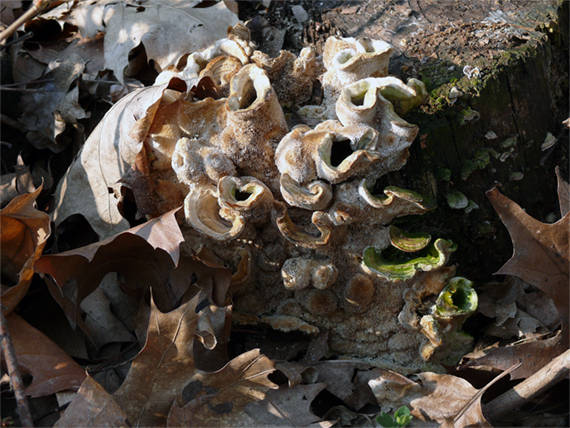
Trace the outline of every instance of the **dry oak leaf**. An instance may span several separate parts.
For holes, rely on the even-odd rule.
[[[502,347],[485,349],[480,352],[465,355],[468,360],[465,365],[471,367],[491,367],[497,369],[505,369],[520,361],[521,365],[510,374],[512,379],[526,378],[534,373],[567,348],[568,344],[569,267],[570,259],[568,242],[570,230],[569,225],[570,214],[566,213],[563,218],[553,224],[546,224],[538,221],[527,214],[521,207],[494,188],[486,193],[494,208],[509,232],[513,245],[513,256],[495,273],[515,276],[537,287],[552,299],[558,311],[562,324],[562,331],[546,339],[533,338]],[[558,177],[559,194],[564,192],[564,182]],[[563,198],[560,198],[561,212],[565,212]]]
[[[273,361],[260,353],[258,349],[254,349],[240,355],[229,362],[221,369],[215,372],[209,373],[198,371],[186,384],[182,392],[183,407],[174,402],[168,416],[167,426],[241,426],[250,427],[256,425],[255,421],[243,409],[250,403],[266,399],[268,389],[277,389],[276,385],[268,379],[268,375],[275,370]]]
[[[129,225],[120,212],[118,206],[123,185],[119,182],[131,171],[131,167],[143,149],[143,142],[168,86],[168,84],[136,90],[123,98],[112,107],[90,135],[76,158],[58,185],[55,197],[56,205],[53,215],[54,222],[58,225],[68,217],[74,214],[82,214],[101,239],[114,235],[128,229]]]
[[[161,313],[152,301],[145,345],[133,361],[126,378],[121,386],[113,395],[115,400],[127,415],[131,426],[164,426],[172,403],[195,373],[192,349],[199,315],[195,312],[199,299],[199,295],[194,297],[174,310],[167,313]]]
[[[481,402],[482,390],[478,390],[465,380],[454,376],[425,372],[415,375],[417,382],[397,373],[384,369],[382,374],[368,383],[378,402],[382,406],[390,405],[396,408],[403,406],[409,406],[413,416],[424,422],[431,420],[436,421],[442,425],[457,428],[472,426],[490,426],[482,413]]]
[[[526,213],[521,207],[494,188],[486,193],[494,208],[509,232],[513,245],[513,256],[495,273],[516,276],[540,289],[553,300],[559,312],[563,324],[568,324],[569,290],[569,272],[570,256],[569,249],[570,217],[568,213],[561,219],[553,224],[546,224],[538,221]]]
[[[79,305],[84,298],[96,289],[107,273],[116,271],[124,276],[127,287],[133,290],[151,287],[158,306],[165,311],[173,308],[187,289],[177,290],[171,286],[170,277],[180,259],[179,244],[184,240],[175,216],[177,210],[173,210],[147,222],[99,242],[54,255],[45,255],[38,260],[35,267],[37,272],[51,277],[56,284],[49,287],[53,297],[62,307],[74,327],[80,319]],[[186,287],[190,285],[190,278],[187,278]]]
[[[129,64],[129,52],[140,45],[144,47],[148,61],[153,60],[159,71],[176,64],[183,55],[207,47],[219,38],[225,37],[227,28],[239,22],[236,13],[227,8],[223,1],[208,7],[194,7],[202,1],[174,0],[149,0],[135,4],[119,0],[92,0],[79,3],[72,11],[68,22],[78,27],[82,35],[91,38],[99,32],[105,32],[104,45],[105,68],[112,70],[119,81],[124,82],[124,70]]]
[[[68,355],[45,335],[14,313],[7,318],[7,325],[15,349],[18,365],[33,376],[32,382],[25,390],[26,395],[37,397],[53,394],[60,391],[79,388],[86,375],[84,370]]]
[[[55,424],[56,427],[77,427],[81,426],[88,427],[96,426],[115,427],[127,427],[127,416],[123,410],[109,393],[98,383],[90,376],[86,376],[76,395],[61,417]]]
[[[372,370],[370,364],[361,361],[349,360],[325,360],[302,364],[294,362],[279,362],[276,367],[288,378],[290,387],[303,381],[313,383],[319,382],[326,385],[326,390],[337,397],[353,409],[358,410],[369,402],[374,403],[374,398],[371,394],[367,384],[369,380],[377,376],[376,372]]]
[[[293,426],[297,427],[310,425],[321,421],[321,418],[312,413],[310,409],[311,403],[315,398],[327,385],[323,383],[316,383],[307,385],[297,385],[292,388],[285,387],[275,390],[271,390],[267,392],[265,399],[256,402],[250,403],[245,407],[245,412],[255,420],[259,424],[265,426]]]
[[[8,287],[12,284],[2,284],[2,303],[6,315],[10,313],[27,292],[34,273],[34,265],[41,255],[50,233],[50,222],[49,215],[34,208],[34,202],[42,190],[41,186],[32,193],[16,196],[4,209],[0,210],[0,237],[1,261],[3,281],[7,280],[16,285]]]
[[[501,370],[505,370],[517,363],[521,363],[519,367],[511,372],[511,380],[526,378],[535,373],[547,364],[555,357],[565,350],[561,338],[562,332],[559,330],[555,335],[544,339],[541,336],[523,340],[506,346],[496,347],[494,345],[484,349],[466,354],[461,364],[464,367],[487,370],[489,368]]]
[[[77,120],[89,117],[88,113],[83,109],[79,102],[79,88],[77,80],[84,72],[86,60],[74,53],[71,55],[63,57],[55,61],[46,68],[47,72],[42,76],[51,80],[42,86],[41,91],[24,92],[20,100],[21,115],[18,120],[24,125],[27,139],[38,150],[47,148],[56,153],[63,151],[67,145],[64,139],[59,136],[65,131],[68,124],[76,124]]]

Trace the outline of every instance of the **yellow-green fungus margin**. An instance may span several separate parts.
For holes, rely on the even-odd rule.
[[[365,271],[375,274],[385,279],[392,281],[397,281],[410,279],[419,271],[429,271],[443,266],[447,261],[449,254],[457,249],[456,245],[451,241],[440,238],[422,250],[414,253],[408,253],[400,250],[393,246],[381,251],[373,247],[367,247],[363,252],[362,266]]]
[[[478,304],[478,297],[471,281],[463,277],[455,277],[450,279],[445,287],[440,293],[436,301],[434,315],[440,318],[450,318],[460,316],[464,316],[472,314],[477,308]]]

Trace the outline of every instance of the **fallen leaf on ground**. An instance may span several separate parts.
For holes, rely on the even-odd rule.
[[[173,210],[161,216],[102,241],[58,254],[42,256],[36,264],[36,271],[43,274],[49,274],[57,285],[57,289],[50,287],[53,297],[61,305],[74,326],[80,317],[79,306],[82,300],[97,288],[104,276],[110,272],[118,272],[124,276],[126,287],[132,290],[142,290],[151,287],[158,306],[165,311],[171,309],[177,304],[191,282],[191,278],[186,278],[186,284],[177,283],[183,289],[173,290],[169,281],[170,275],[180,260],[179,244],[184,240],[175,216],[177,210]]]
[[[478,368],[486,370],[490,368],[492,369],[505,370],[517,363],[521,363],[520,367],[512,371],[510,375],[513,380],[529,377],[565,350],[561,338],[562,332],[558,331],[556,335],[546,339],[539,337],[535,337],[514,343],[510,345],[498,347],[494,346],[470,353],[464,356],[460,367]]]
[[[67,145],[62,139],[58,138],[65,130],[68,124],[77,123],[77,119],[83,119],[89,116],[79,104],[79,89],[75,81],[83,74],[86,61],[78,55],[74,54],[65,57],[53,63],[44,78],[52,80],[43,85],[41,89],[27,92],[22,95],[20,103],[21,109],[20,121],[25,127],[27,140],[37,149],[47,148],[56,153],[62,152]]]
[[[412,380],[395,372],[389,370],[375,369],[382,372],[377,378],[369,381],[369,385],[373,392],[378,402],[382,407],[387,406],[396,409],[402,406],[409,406],[413,416],[423,422],[436,421],[443,427],[449,427],[460,428],[470,426],[490,426],[483,413],[481,403],[481,397],[488,388],[502,377],[509,373],[509,371],[502,373],[480,390],[476,389],[466,380],[452,375],[424,372],[413,376],[417,381]]]
[[[89,337],[92,338],[95,344],[98,349],[109,343],[124,342],[136,342],[136,338],[117,318],[112,312],[110,302],[102,288],[98,287],[82,301],[80,307],[86,313],[85,321],[85,325],[89,332]],[[115,287],[120,287],[116,283]]]
[[[307,383],[322,383],[326,385],[326,390],[336,396],[349,406],[354,409],[358,410],[368,403],[374,403],[374,399],[368,386],[368,381],[380,375],[369,364],[361,361],[341,360],[327,360],[310,363],[301,363],[285,361],[277,363],[276,368],[280,371],[288,378],[290,388],[302,382]]]
[[[11,312],[27,292],[34,273],[34,265],[41,255],[50,233],[50,220],[47,214],[34,208],[34,203],[42,189],[41,185],[35,192],[16,196],[5,208],[0,211],[0,237],[3,283],[5,278],[14,285],[8,288],[2,287],[2,303],[6,315]]]
[[[168,417],[168,426],[255,426],[255,421],[243,410],[248,404],[266,398],[268,390],[278,388],[275,384],[268,379],[268,375],[274,371],[274,364],[269,358],[260,354],[259,349],[254,349],[240,355],[232,360],[224,367],[218,371],[212,373],[198,372],[187,382],[182,393],[182,399],[185,403],[182,408],[174,401]]]
[[[181,394],[184,387],[196,371],[194,364],[192,351],[198,318],[195,311],[200,296],[196,296],[173,311],[166,313],[160,312],[154,303],[152,304],[145,346],[133,361],[126,378],[118,390],[113,394],[114,398],[127,415],[131,426],[164,426],[171,405],[175,398]]]
[[[98,383],[91,376],[86,376],[74,399],[54,426],[59,427],[73,427],[84,426],[86,427],[101,426],[127,427],[127,417],[125,413],[109,393]]]
[[[4,1],[0,6],[0,21],[3,25],[7,26],[11,24],[21,14],[22,10],[22,0],[12,0],[10,1]]]
[[[566,213],[563,218],[553,224],[546,224],[538,221],[527,214],[521,207],[494,188],[487,192],[487,196],[508,230],[513,244],[513,255],[499,270],[497,274],[513,275],[535,286],[551,298],[556,306],[563,330],[549,339],[543,340],[533,338],[504,347],[487,349],[479,353],[465,356],[470,359],[465,365],[473,367],[488,367],[503,369],[519,361],[522,365],[511,373],[511,378],[516,379],[528,377],[557,355],[564,351],[568,344],[569,269],[569,225],[570,214]],[[564,188],[564,183],[559,177],[559,188]],[[560,204],[563,213],[564,202],[561,197]]]
[[[159,108],[168,85],[161,85],[142,89],[132,92],[115,104],[87,139],[80,153],[59,183],[55,196],[56,206],[53,215],[53,219],[57,225],[73,214],[82,214],[101,239],[114,235],[128,229],[128,223],[118,210],[122,195],[121,188],[126,186],[121,182],[131,170],[131,167],[143,149],[143,144],[155,114]],[[162,212],[175,208],[175,204]],[[137,207],[140,212],[142,208],[137,202]]]
[[[478,287],[479,301],[478,312],[495,320],[485,330],[485,335],[506,339],[513,339],[518,340],[543,335],[559,325],[559,317],[558,312],[551,299],[542,292],[530,287],[519,278],[508,276],[505,281],[488,283]]]
[[[317,383],[308,385],[298,385],[293,388],[286,387],[268,391],[265,398],[260,401],[249,403],[245,408],[245,412],[255,420],[259,424],[265,426],[306,426],[321,421],[321,418],[312,413],[310,407],[312,402],[315,398],[327,385],[323,383]]]
[[[119,81],[124,82],[124,70],[129,64],[129,52],[140,45],[144,46],[148,60],[154,61],[160,71],[176,63],[184,54],[204,48],[225,35],[228,27],[235,25],[238,21],[236,14],[227,8],[223,1],[208,7],[194,8],[199,2],[183,0],[150,0],[141,4],[133,5],[117,0],[97,1],[82,1],[72,11],[69,23],[76,25],[83,36],[92,38],[99,32],[105,32],[105,68],[112,70]]]
[[[37,397],[53,394],[60,391],[79,388],[86,375],[84,370],[60,348],[46,336],[16,314],[11,314],[7,317],[8,329],[15,349],[18,365],[33,376],[32,382],[25,390],[26,395]]]
[[[516,276],[538,288],[551,297],[557,307],[562,322],[566,330],[568,325],[569,285],[569,247],[570,215],[568,214],[554,224],[541,223],[527,214],[521,207],[494,188],[487,192],[487,196],[508,230],[513,243],[513,256],[495,273]]]
[[[32,176],[28,166],[25,166],[20,155],[17,158],[17,163],[14,168],[14,172],[1,175],[0,177],[0,205],[3,205],[7,203],[15,197],[21,194],[34,192],[35,188]]]

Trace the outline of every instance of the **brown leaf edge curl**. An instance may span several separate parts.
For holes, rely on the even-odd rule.
[[[8,276],[18,283],[7,289],[2,288],[2,303],[6,317],[11,312],[27,293],[34,273],[34,266],[41,255],[50,233],[50,220],[49,215],[34,208],[34,202],[42,191],[43,185],[40,185],[34,192],[16,196],[5,208],[0,211],[0,241],[3,276]]]

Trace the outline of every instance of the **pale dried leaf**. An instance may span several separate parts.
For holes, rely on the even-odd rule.
[[[0,211],[0,240],[3,277],[16,284],[8,288],[2,290],[2,304],[6,314],[11,312],[27,292],[34,273],[34,265],[41,255],[50,233],[50,220],[47,214],[34,208],[34,203],[42,189],[41,185],[35,192],[16,196],[5,208]]]
[[[66,148],[57,138],[65,129],[67,124],[76,123],[78,119],[85,119],[88,115],[79,104],[79,91],[77,86],[72,86],[75,80],[80,77],[84,69],[86,60],[77,55],[72,54],[52,63],[45,77],[54,80],[44,84],[38,91],[27,92],[22,96],[20,104],[22,113],[19,120],[25,125],[28,139],[37,150],[47,148],[57,153]]]
[[[80,308],[86,313],[85,324],[89,332],[89,336],[94,340],[96,346],[99,348],[107,344],[115,342],[136,342],[136,339],[115,316],[111,310],[110,303],[102,288],[98,287],[81,302]]]
[[[235,358],[219,371],[211,373],[197,372],[186,385],[181,397],[188,403],[181,407],[175,402],[172,407],[168,416],[168,426],[254,426],[254,420],[245,413],[244,408],[248,403],[265,399],[267,390],[278,388],[268,378],[269,374],[274,371],[274,364],[270,359],[259,353],[259,349],[254,349]]]
[[[144,46],[148,60],[153,60],[160,70],[175,64],[182,55],[207,47],[216,40],[225,36],[228,27],[238,23],[238,17],[221,1],[212,6],[204,8],[193,8],[198,3],[185,0],[148,0],[138,7],[121,1],[87,1],[80,4],[73,10],[70,22],[78,27],[82,35],[91,38],[100,31],[105,33],[105,68],[112,70],[117,78],[123,83],[125,69],[129,63],[129,52],[140,44]]]
[[[167,85],[163,85],[134,91],[116,103],[88,138],[80,153],[60,182],[56,191],[56,206],[52,217],[57,226],[69,216],[79,213],[83,215],[101,239],[128,229],[128,224],[119,211],[120,180],[129,172],[143,146],[143,141],[154,116]],[[145,123],[137,125],[139,131],[135,136],[131,132],[140,118]]]
[[[103,44],[103,37],[95,37],[91,39],[82,38],[78,34],[68,45],[58,50],[40,44],[32,50],[25,51],[29,56],[46,65],[48,71],[54,69],[67,58],[73,57],[78,61],[80,57],[84,65],[84,72],[89,73],[95,76],[99,72],[104,69]]]
[[[42,333],[16,314],[11,314],[7,318],[8,328],[16,353],[17,362],[22,368],[33,376],[32,383],[26,388],[25,393],[33,397],[38,397],[52,394],[60,391],[79,388],[86,374],[82,368],[58,346]]]
[[[245,412],[255,420],[258,424],[276,426],[307,426],[314,423],[319,422],[321,418],[312,413],[310,409],[311,404],[314,399],[327,385],[323,383],[317,383],[308,385],[298,385],[293,388],[283,388],[268,391],[265,398],[261,401],[250,403],[245,407]]]
[[[411,408],[413,416],[422,421],[434,420],[445,426],[464,427],[472,425],[489,425],[482,412],[479,391],[465,380],[451,375],[444,375],[428,372],[421,373],[417,375],[418,382],[414,382],[396,373],[385,371],[382,375],[368,382],[380,405],[385,406],[389,405],[395,409],[405,405]],[[472,398],[477,398],[473,403]],[[468,405],[467,411],[464,411]]]
[[[54,426],[59,427],[76,427],[80,426],[85,427],[127,427],[127,416],[123,410],[106,390],[90,376],[86,376],[74,399]]]

